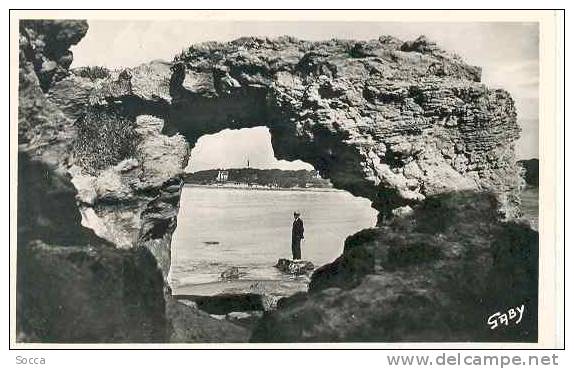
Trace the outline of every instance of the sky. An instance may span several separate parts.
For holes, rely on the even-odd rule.
[[[504,88],[511,93],[516,102],[519,123],[522,128],[522,135],[517,144],[517,156],[521,159],[538,157],[538,96],[539,78],[538,23],[472,22],[465,23],[427,22],[331,22],[307,21],[302,22],[224,21],[127,21],[89,20],[89,29],[84,39],[72,49],[75,58],[72,67],[101,65],[109,68],[130,67],[157,59],[170,60],[178,53],[192,44],[205,41],[228,41],[244,36],[276,37],[282,35],[289,35],[308,40],[323,40],[336,38],[364,40],[377,38],[381,35],[391,35],[403,40],[412,40],[423,34],[436,42],[443,49],[457,53],[469,64],[482,67],[482,82],[491,87]],[[291,169],[310,168],[307,164],[278,161],[274,158],[268,129],[260,128],[233,131],[229,130],[201,138],[194,147],[188,170],[194,171],[214,167],[240,167],[244,165],[248,156],[253,167]]]
[[[293,161],[279,160],[275,159],[271,141],[270,133],[268,127],[260,127],[248,128],[236,130],[226,129],[215,134],[205,135],[199,138],[194,147],[186,171],[198,171],[207,169],[222,168],[242,168],[247,166],[247,162],[249,159],[249,167],[263,169],[272,169],[277,168],[287,170],[292,170],[305,169],[312,170],[314,166],[299,160]]]

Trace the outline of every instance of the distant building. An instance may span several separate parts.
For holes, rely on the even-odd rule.
[[[229,172],[226,170],[219,170],[216,179],[216,181],[220,183],[224,183],[228,180]]]

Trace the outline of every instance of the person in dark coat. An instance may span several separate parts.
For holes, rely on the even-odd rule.
[[[304,229],[303,222],[300,218],[300,213],[296,211],[294,214],[294,219],[292,229],[292,248],[293,260],[301,260],[301,240],[304,239]]]

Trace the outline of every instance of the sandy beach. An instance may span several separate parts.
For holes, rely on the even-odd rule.
[[[292,281],[278,280],[244,280],[224,281],[196,284],[185,285],[178,288],[176,298],[179,296],[210,296],[226,294],[246,294],[248,293],[263,294],[278,296],[288,296],[298,292],[306,292],[309,279],[307,276],[294,277]]]

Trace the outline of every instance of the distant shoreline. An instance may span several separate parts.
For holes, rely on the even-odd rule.
[[[276,187],[276,188],[260,186],[249,186],[228,184],[222,185],[206,185],[198,184],[184,183],[184,187],[204,188],[217,189],[239,189],[248,190],[271,191],[288,191],[311,192],[344,192],[346,191],[334,188],[325,188],[315,187],[303,188],[299,187],[287,188],[282,188]]]

